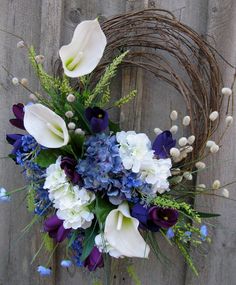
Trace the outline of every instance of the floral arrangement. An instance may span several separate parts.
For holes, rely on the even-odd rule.
[[[46,73],[43,67],[44,56],[36,54],[33,47],[29,47],[21,40],[17,47],[27,47],[29,54],[29,58],[36,73],[46,96],[33,92],[27,105],[20,103],[13,105],[14,118],[9,121],[14,126],[27,132],[7,135],[7,142],[13,146],[10,156],[21,169],[28,183],[25,187],[8,192],[1,187],[0,196],[1,201],[9,201],[11,194],[20,191],[27,191],[27,209],[34,214],[32,221],[25,229],[25,233],[34,223],[40,223],[42,230],[42,244],[33,261],[44,247],[49,253],[48,265],[38,267],[38,272],[44,276],[51,274],[50,262],[55,249],[61,244],[65,244],[67,250],[64,258],[61,262],[62,267],[69,267],[73,264],[79,267],[85,267],[92,271],[104,266],[106,255],[116,258],[129,257],[148,258],[151,249],[158,258],[163,255],[154,234],[160,233],[169,243],[177,246],[196,275],[197,271],[188,252],[188,242],[197,247],[204,242],[210,242],[207,225],[201,219],[219,216],[218,214],[198,212],[187,199],[196,194],[208,194],[222,187],[217,179],[210,190],[203,184],[195,186],[192,182],[195,175],[207,167],[202,160],[190,161],[195,142],[195,136],[181,137],[178,141],[174,137],[178,130],[177,124],[167,130],[155,129],[156,138],[152,143],[147,134],[121,130],[119,125],[111,121],[108,111],[111,107],[119,107],[129,102],[137,93],[134,89],[126,96],[111,104],[110,83],[118,68],[129,51],[121,52],[106,69],[95,86],[90,84],[90,75],[101,60],[107,43],[106,37],[101,28],[97,19],[80,23],[75,30],[71,43],[62,47],[59,52],[64,72],[63,77],[54,77]],[[219,151],[219,144],[209,139],[206,143],[206,152],[213,154]],[[27,80],[12,77],[13,85],[21,85],[29,90]],[[213,110],[208,119],[213,123],[218,120],[219,112]],[[192,117],[186,115],[182,120],[183,128],[189,126]],[[171,122],[178,120],[178,112],[174,110],[170,114]],[[228,88],[223,88],[222,93],[231,96],[232,90]],[[230,116],[226,116],[227,128],[234,119]],[[79,87],[74,88],[72,83],[75,79],[79,80]],[[228,191],[223,189],[222,195],[228,198]]]

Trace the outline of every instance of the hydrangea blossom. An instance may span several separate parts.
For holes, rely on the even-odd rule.
[[[119,154],[120,156],[125,169],[130,170],[135,173],[138,173],[140,170],[143,159],[147,160],[152,158],[154,152],[151,148],[151,143],[148,137],[143,133],[136,134],[136,132],[132,131],[125,132],[123,131],[117,133],[116,136],[117,141],[120,145],[119,150]]]
[[[80,189],[79,186],[75,186],[67,181],[67,177],[63,169],[61,169],[61,157],[59,157],[55,164],[51,164],[46,171],[46,177],[44,185],[44,189],[48,189],[49,194],[49,198],[53,203],[55,208],[58,209],[57,216],[62,220],[64,220],[63,225],[65,229],[71,228],[76,229],[81,227],[86,228],[90,226],[94,216],[88,208],[88,205],[95,199],[95,195],[83,188]]]
[[[120,204],[125,198],[132,201],[136,200],[136,195],[132,189],[137,188],[141,189],[146,186],[146,182],[140,179],[137,174],[126,170],[123,165],[119,153],[119,146],[114,135],[109,137],[105,134],[100,134],[90,137],[85,143],[86,150],[85,155],[85,159],[79,161],[77,168],[77,170],[83,179],[85,188],[95,191],[100,191],[108,195],[110,202],[114,204]]]
[[[66,208],[63,209],[59,208],[57,212],[57,216],[61,219],[64,220],[63,225],[65,229],[69,229],[70,228],[74,229],[81,228],[85,229],[91,226],[92,221],[94,217],[94,214],[90,211],[88,207],[91,202],[95,199],[95,195],[93,193],[89,193],[86,189],[83,188],[77,191],[80,192],[74,197],[76,197],[74,201],[71,205]]]

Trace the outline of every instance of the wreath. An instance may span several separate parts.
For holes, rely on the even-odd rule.
[[[147,258],[151,250],[158,256],[161,251],[155,238],[156,233],[163,235],[169,243],[177,246],[194,273],[198,274],[188,251],[188,243],[198,247],[205,242],[210,242],[207,226],[203,219],[218,216],[214,213],[205,213],[197,211],[189,200],[195,195],[209,195],[222,188],[220,195],[228,197],[228,192],[217,179],[209,189],[203,185],[194,185],[193,180],[199,172],[206,168],[204,158],[219,151],[220,143],[212,140],[211,136],[217,128],[223,98],[227,97],[228,105],[225,121],[226,129],[232,124],[233,118],[230,114],[230,106],[232,92],[231,88],[224,87],[221,93],[222,81],[216,58],[219,54],[202,37],[189,27],[181,23],[168,11],[151,9],[117,16],[100,24],[98,19],[81,22],[75,29],[71,43],[60,48],[60,63],[55,65],[55,75],[50,75],[43,69],[44,55],[38,55],[33,47],[28,45],[22,40],[16,45],[20,48],[26,48],[31,63],[41,84],[42,89],[39,93],[31,91],[27,79],[20,79],[11,75],[14,86],[19,85],[31,92],[29,101],[26,105],[19,103],[12,106],[15,117],[9,121],[14,126],[26,132],[22,134],[16,133],[7,135],[7,140],[13,147],[10,156],[22,170],[27,182],[25,187],[9,192],[1,188],[0,197],[1,201],[9,201],[11,194],[21,191],[27,192],[27,208],[33,215],[32,221],[26,229],[35,223],[39,223],[42,230],[42,246],[49,255],[48,263],[37,268],[41,276],[51,275],[50,261],[53,253],[58,246],[66,246],[65,258],[60,262],[63,267],[75,266],[88,268],[90,272],[104,266],[106,255],[116,258],[128,257]],[[176,109],[170,112],[171,127],[163,131],[158,128],[154,130],[156,137],[152,142],[146,133],[138,133],[134,130],[122,130],[119,124],[112,121],[109,114],[111,108],[119,108],[138,95],[136,90],[130,90],[129,94],[114,102],[110,88],[111,81],[119,70],[131,67],[143,69],[174,88],[183,98],[186,104],[186,114],[181,118]],[[179,137],[177,133],[181,126],[190,135]],[[37,257],[39,250],[33,259]]]

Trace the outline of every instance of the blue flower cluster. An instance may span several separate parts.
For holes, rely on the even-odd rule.
[[[29,182],[33,184],[35,192],[36,190],[35,201],[35,214],[42,216],[43,215],[47,214],[48,210],[51,205],[51,201],[49,200],[48,191],[43,188],[43,184],[42,180],[45,176],[45,171],[37,164],[33,160],[39,153],[42,148],[31,135],[24,135],[19,139],[21,140],[15,153],[16,157],[16,163],[24,168],[24,173]]]
[[[136,201],[138,200],[137,195],[133,189],[136,188],[145,188],[147,184],[137,177],[137,174],[130,172],[124,169],[119,153],[119,147],[115,136],[109,136],[103,133],[90,137],[85,143],[86,150],[85,155],[85,159],[79,160],[77,167],[77,171],[81,176],[84,182],[84,188],[96,191],[100,191],[108,196],[111,203],[118,204],[123,200]]]
[[[35,211],[34,209],[35,214],[39,215],[40,216],[46,215],[49,210],[50,206],[52,206],[52,203],[49,198],[48,191],[48,190],[43,188],[43,184],[40,184],[35,187],[36,192],[35,199]]]
[[[83,240],[83,235],[81,234],[79,234],[76,238],[71,245],[72,250],[73,250],[75,262],[76,266],[81,267],[83,266],[83,262],[81,261],[81,257],[83,250],[82,244]],[[68,237],[70,239],[72,235],[71,233]]]

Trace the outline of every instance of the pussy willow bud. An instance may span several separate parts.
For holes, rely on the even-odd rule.
[[[223,95],[227,96],[231,96],[232,94],[232,89],[227,87],[222,88],[222,91],[221,91]]]
[[[209,115],[209,119],[212,121],[215,121],[219,116],[219,115],[218,111],[214,111]]]
[[[176,121],[178,118],[178,114],[176,110],[174,110],[170,113],[170,117],[172,121]]]
[[[176,134],[178,130],[178,126],[177,125],[173,125],[170,129],[170,131],[172,134]]]
[[[189,125],[191,120],[190,116],[185,116],[183,119],[182,123],[184,126],[188,126]]]
[[[154,131],[155,134],[158,135],[163,132],[162,131],[160,128],[155,128]]]

